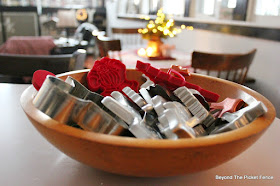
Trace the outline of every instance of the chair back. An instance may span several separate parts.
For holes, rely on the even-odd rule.
[[[121,59],[121,54],[120,52],[122,48],[121,45],[121,41],[117,39],[117,40],[106,38],[107,39],[103,39],[99,37],[97,39],[97,44],[99,51],[100,57],[108,57],[109,55],[109,51],[117,52],[117,54],[120,61]],[[111,55],[110,57],[112,57]]]
[[[60,55],[27,55],[5,54],[0,54],[0,74],[5,75],[21,77],[24,76],[32,76],[35,71],[40,69],[47,70],[55,74],[63,73],[74,70],[83,69],[84,67],[84,63],[86,55],[86,50],[80,49],[72,54]]]
[[[192,65],[190,65],[194,68],[194,72],[197,72],[198,69],[207,71],[207,75],[210,75],[210,71],[217,71],[217,77],[222,78],[236,82],[242,84],[244,83],[250,66],[257,50],[253,48],[253,50],[247,53],[243,54],[221,54],[207,53],[196,51],[195,50],[192,54]]]
[[[121,40],[123,47],[128,48],[132,47],[130,46],[137,48],[139,46],[143,45],[143,40],[138,32],[138,28],[112,28],[112,36],[114,39],[118,39]]]

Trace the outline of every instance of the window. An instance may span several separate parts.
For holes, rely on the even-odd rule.
[[[232,20],[244,20],[246,19],[246,15],[248,0],[236,1],[238,0],[197,0],[192,2],[195,3],[195,12],[193,16],[194,17],[208,19]]]
[[[163,0],[162,6],[163,8],[163,12],[168,15],[178,16],[179,17],[183,17],[185,12],[185,0],[176,0],[176,3],[174,3],[174,1],[167,0]]]
[[[279,16],[280,14],[280,0],[257,0],[256,2],[256,6],[255,13],[256,15],[267,16]]]
[[[140,12],[140,0],[128,0],[126,6],[127,4],[127,14],[139,14]]]
[[[196,14],[195,12],[196,16],[194,17],[199,17],[214,16],[214,12],[216,0],[197,0],[195,6],[196,4]]]

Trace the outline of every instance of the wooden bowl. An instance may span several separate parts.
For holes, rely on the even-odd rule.
[[[272,104],[266,98],[254,91],[250,89],[235,83],[220,79],[196,74],[192,74],[192,76],[187,78],[187,81],[197,84],[206,89],[208,89],[221,95],[219,102],[227,97],[236,98],[245,98],[248,94],[263,102],[268,110],[264,115],[245,127],[225,133],[192,139],[165,140],[138,139],[130,137],[126,137],[114,136],[85,131],[68,126],[51,119],[46,115],[34,107],[32,100],[37,91],[31,86],[24,91],[21,97],[21,104],[26,114],[32,123],[41,134],[51,143],[63,152],[74,159],[98,169],[118,174],[142,177],[158,177],[179,175],[201,171],[217,166],[233,158],[251,146],[266,130],[273,121],[275,117],[275,110]],[[88,70],[83,70],[66,73],[58,76],[63,79],[70,75],[85,85],[85,78]],[[129,79],[135,79],[142,83],[141,75],[138,71],[128,70],[127,75]]]

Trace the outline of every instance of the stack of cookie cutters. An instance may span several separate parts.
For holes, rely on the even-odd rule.
[[[200,121],[198,127],[201,124],[208,134],[216,134],[220,133],[234,130],[245,126],[249,124],[257,118],[263,115],[267,110],[267,109],[262,102],[258,101],[250,95],[245,95],[243,100],[239,99],[235,99],[227,98],[223,101],[219,103],[215,103],[211,104],[212,108],[219,109],[218,116],[224,121],[229,122],[222,125],[216,126],[215,123],[215,117],[202,106],[199,101],[195,99],[190,90],[185,87],[180,87],[173,92],[178,97],[194,116],[198,117]],[[249,106],[243,107],[245,108],[240,109],[244,104],[245,103]]]
[[[101,101],[104,97],[96,93],[90,91],[77,81],[71,77],[67,77],[66,82],[56,77],[52,76],[47,76],[45,80],[40,89],[36,95],[33,100],[33,104],[41,111],[50,117],[59,122],[69,125],[77,124],[84,129],[90,131],[107,134],[116,135],[120,135],[121,133],[127,126],[124,122],[105,108]]]
[[[231,112],[225,112],[221,117],[221,119],[228,122],[228,123],[216,127],[210,134],[217,134],[234,130],[245,126],[249,124],[257,118],[261,116],[266,112],[267,112],[267,108],[265,106],[261,101],[257,101],[256,99],[249,95],[248,96],[247,94],[243,100],[248,106],[245,107],[235,112],[229,113]]]
[[[202,134],[210,133],[208,131],[214,128],[214,125],[215,119],[212,115],[200,102],[193,94],[191,90],[186,87],[178,87],[174,92],[174,93],[181,101],[184,105],[190,112],[194,117],[198,118],[197,121],[192,127],[198,127],[197,129],[198,131],[202,131]]]
[[[142,106],[141,108],[146,111],[143,117],[140,114],[136,109],[131,106],[129,102],[123,94],[117,91],[115,91],[111,93],[111,97],[107,96],[102,100],[102,104],[106,105],[105,106],[119,117],[124,120],[127,125],[128,125],[128,129],[135,137],[145,139],[161,139],[163,138],[161,134],[152,127],[146,119],[148,111],[152,109],[147,105],[143,100],[137,100],[138,106]],[[123,88],[126,89],[127,87]]]
[[[106,107],[125,121],[129,125],[129,129],[137,138],[153,138],[158,139],[165,138],[169,139],[188,138],[194,138],[207,135],[207,133],[202,126],[198,124],[204,121],[212,122],[214,121],[209,121],[197,114],[196,116],[192,117],[191,113],[180,103],[169,98],[165,99],[160,95],[168,96],[160,86],[153,84],[146,76],[147,82],[142,85],[139,91],[140,95],[129,87],[125,87],[122,91],[129,99],[145,112],[143,117],[134,109],[129,104],[128,100],[119,92],[114,92],[110,95],[114,98],[106,97],[101,101]],[[154,90],[155,96],[151,96],[149,92],[150,90]],[[206,109],[202,106],[198,108],[204,110]],[[161,91],[160,93],[156,94],[157,91]],[[154,118],[152,119],[146,119],[148,118]]]
[[[152,104],[158,116],[159,123],[158,125],[160,132],[164,134],[167,138],[172,139],[187,137],[193,138],[207,135],[215,127],[214,123],[215,119],[208,111],[210,107],[202,95],[198,91],[193,89],[189,89],[183,86],[175,90],[173,94],[168,91],[166,91],[160,86],[156,84],[156,86],[145,74],[146,81],[141,87],[139,91],[142,97],[148,102]],[[193,106],[190,102],[194,102]]]
[[[193,120],[190,120],[191,116],[189,112],[185,109],[181,103],[174,101],[167,101],[163,98],[160,96],[155,96],[152,98],[153,104],[153,106],[158,116],[158,127],[160,130],[160,132],[164,134],[168,139],[189,138],[194,138],[198,136],[193,128],[188,125],[192,125],[191,122],[197,122]]]
[[[177,88],[172,94],[176,99],[170,97],[160,85],[156,85],[146,77],[147,82],[140,87],[139,94],[129,87],[122,88],[122,92],[131,100],[129,100],[120,92],[114,90],[111,94],[112,98],[108,96],[104,97],[96,93],[90,91],[76,80],[70,77],[67,78],[65,82],[60,79],[53,76],[47,76],[43,84],[32,102],[38,109],[57,121],[70,125],[77,124],[86,130],[105,134],[120,135],[124,129],[128,129],[136,138],[153,139],[163,139],[194,138],[211,134],[216,134],[233,130],[245,126],[261,115],[267,110],[261,102],[248,95],[245,97],[244,101],[248,106],[236,111],[238,101],[229,99],[221,103],[215,105],[225,108],[220,112],[219,117],[228,123],[219,126],[215,126],[215,119],[213,116],[203,104],[203,100],[199,100],[196,98],[204,98],[198,91],[186,88],[185,86]],[[159,95],[152,95],[159,91]],[[139,110],[143,111],[142,114]]]
[[[148,91],[152,90],[152,94],[155,95],[154,90],[156,92],[160,90],[148,77],[144,76],[147,80],[143,85],[139,91],[143,98],[152,104],[157,113],[159,122],[158,126],[161,132],[168,138],[175,140],[177,132],[177,137],[181,135],[182,136],[196,137],[208,134],[215,134],[233,130],[244,126],[248,124],[258,117],[265,113],[267,109],[265,107],[262,103],[256,100],[252,96],[248,95],[244,96],[244,101],[240,99],[235,99],[227,98],[223,101],[219,103],[211,103],[211,110],[216,109],[215,117],[209,112],[209,107],[207,108],[208,103],[204,100],[202,95],[198,91],[184,87],[177,88],[174,93],[179,99],[181,103],[185,104],[186,109],[184,110],[180,108],[180,104],[176,104],[167,101],[163,98],[159,96],[149,97]],[[220,126],[215,126],[215,118],[221,118],[228,123]],[[189,109],[193,117],[186,114]],[[163,91],[161,91],[161,95],[168,97]],[[240,109],[246,102],[247,107]],[[176,116],[179,112],[181,115]],[[177,107],[177,109],[173,109]]]
[[[129,98],[146,112],[146,116],[151,115],[155,116],[156,120],[152,121],[152,125],[148,123],[150,122],[146,120],[146,123],[157,130],[162,134],[164,138],[173,139],[178,139],[178,137],[182,137],[186,138],[188,137],[195,138],[196,134],[194,130],[184,123],[191,117],[190,113],[186,110],[184,108],[179,102],[173,101],[166,101],[162,96],[158,95],[151,97],[145,92],[142,91],[145,89],[141,88],[139,92],[142,96],[138,94],[129,87],[124,87],[123,91]],[[145,98],[149,101],[144,100],[142,97],[147,97]],[[147,103],[149,102],[150,100],[151,104]]]

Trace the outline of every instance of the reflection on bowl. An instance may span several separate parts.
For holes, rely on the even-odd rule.
[[[193,139],[165,140],[138,139],[129,137],[122,137],[89,132],[74,128],[58,122],[50,118],[46,115],[35,108],[32,102],[36,90],[31,86],[25,90],[21,97],[21,104],[26,114],[32,123],[41,134],[51,143],[63,152],[74,159],[98,169],[118,174],[145,177],[156,177],[180,175],[205,170],[219,165],[233,158],[248,148],[260,137],[273,121],[275,117],[275,110],[272,104],[265,98],[261,95],[241,85],[224,80],[201,75],[194,74],[186,79],[191,83],[197,84],[206,89],[208,89],[221,95],[219,102],[227,97],[242,99],[249,95],[264,103],[268,110],[263,116],[258,118],[250,124],[242,128],[230,132]],[[62,74],[58,77],[65,79],[69,75],[86,85],[86,75],[89,70],[83,70]],[[140,72],[132,70],[128,70],[127,75],[129,79],[136,79],[143,83]]]

